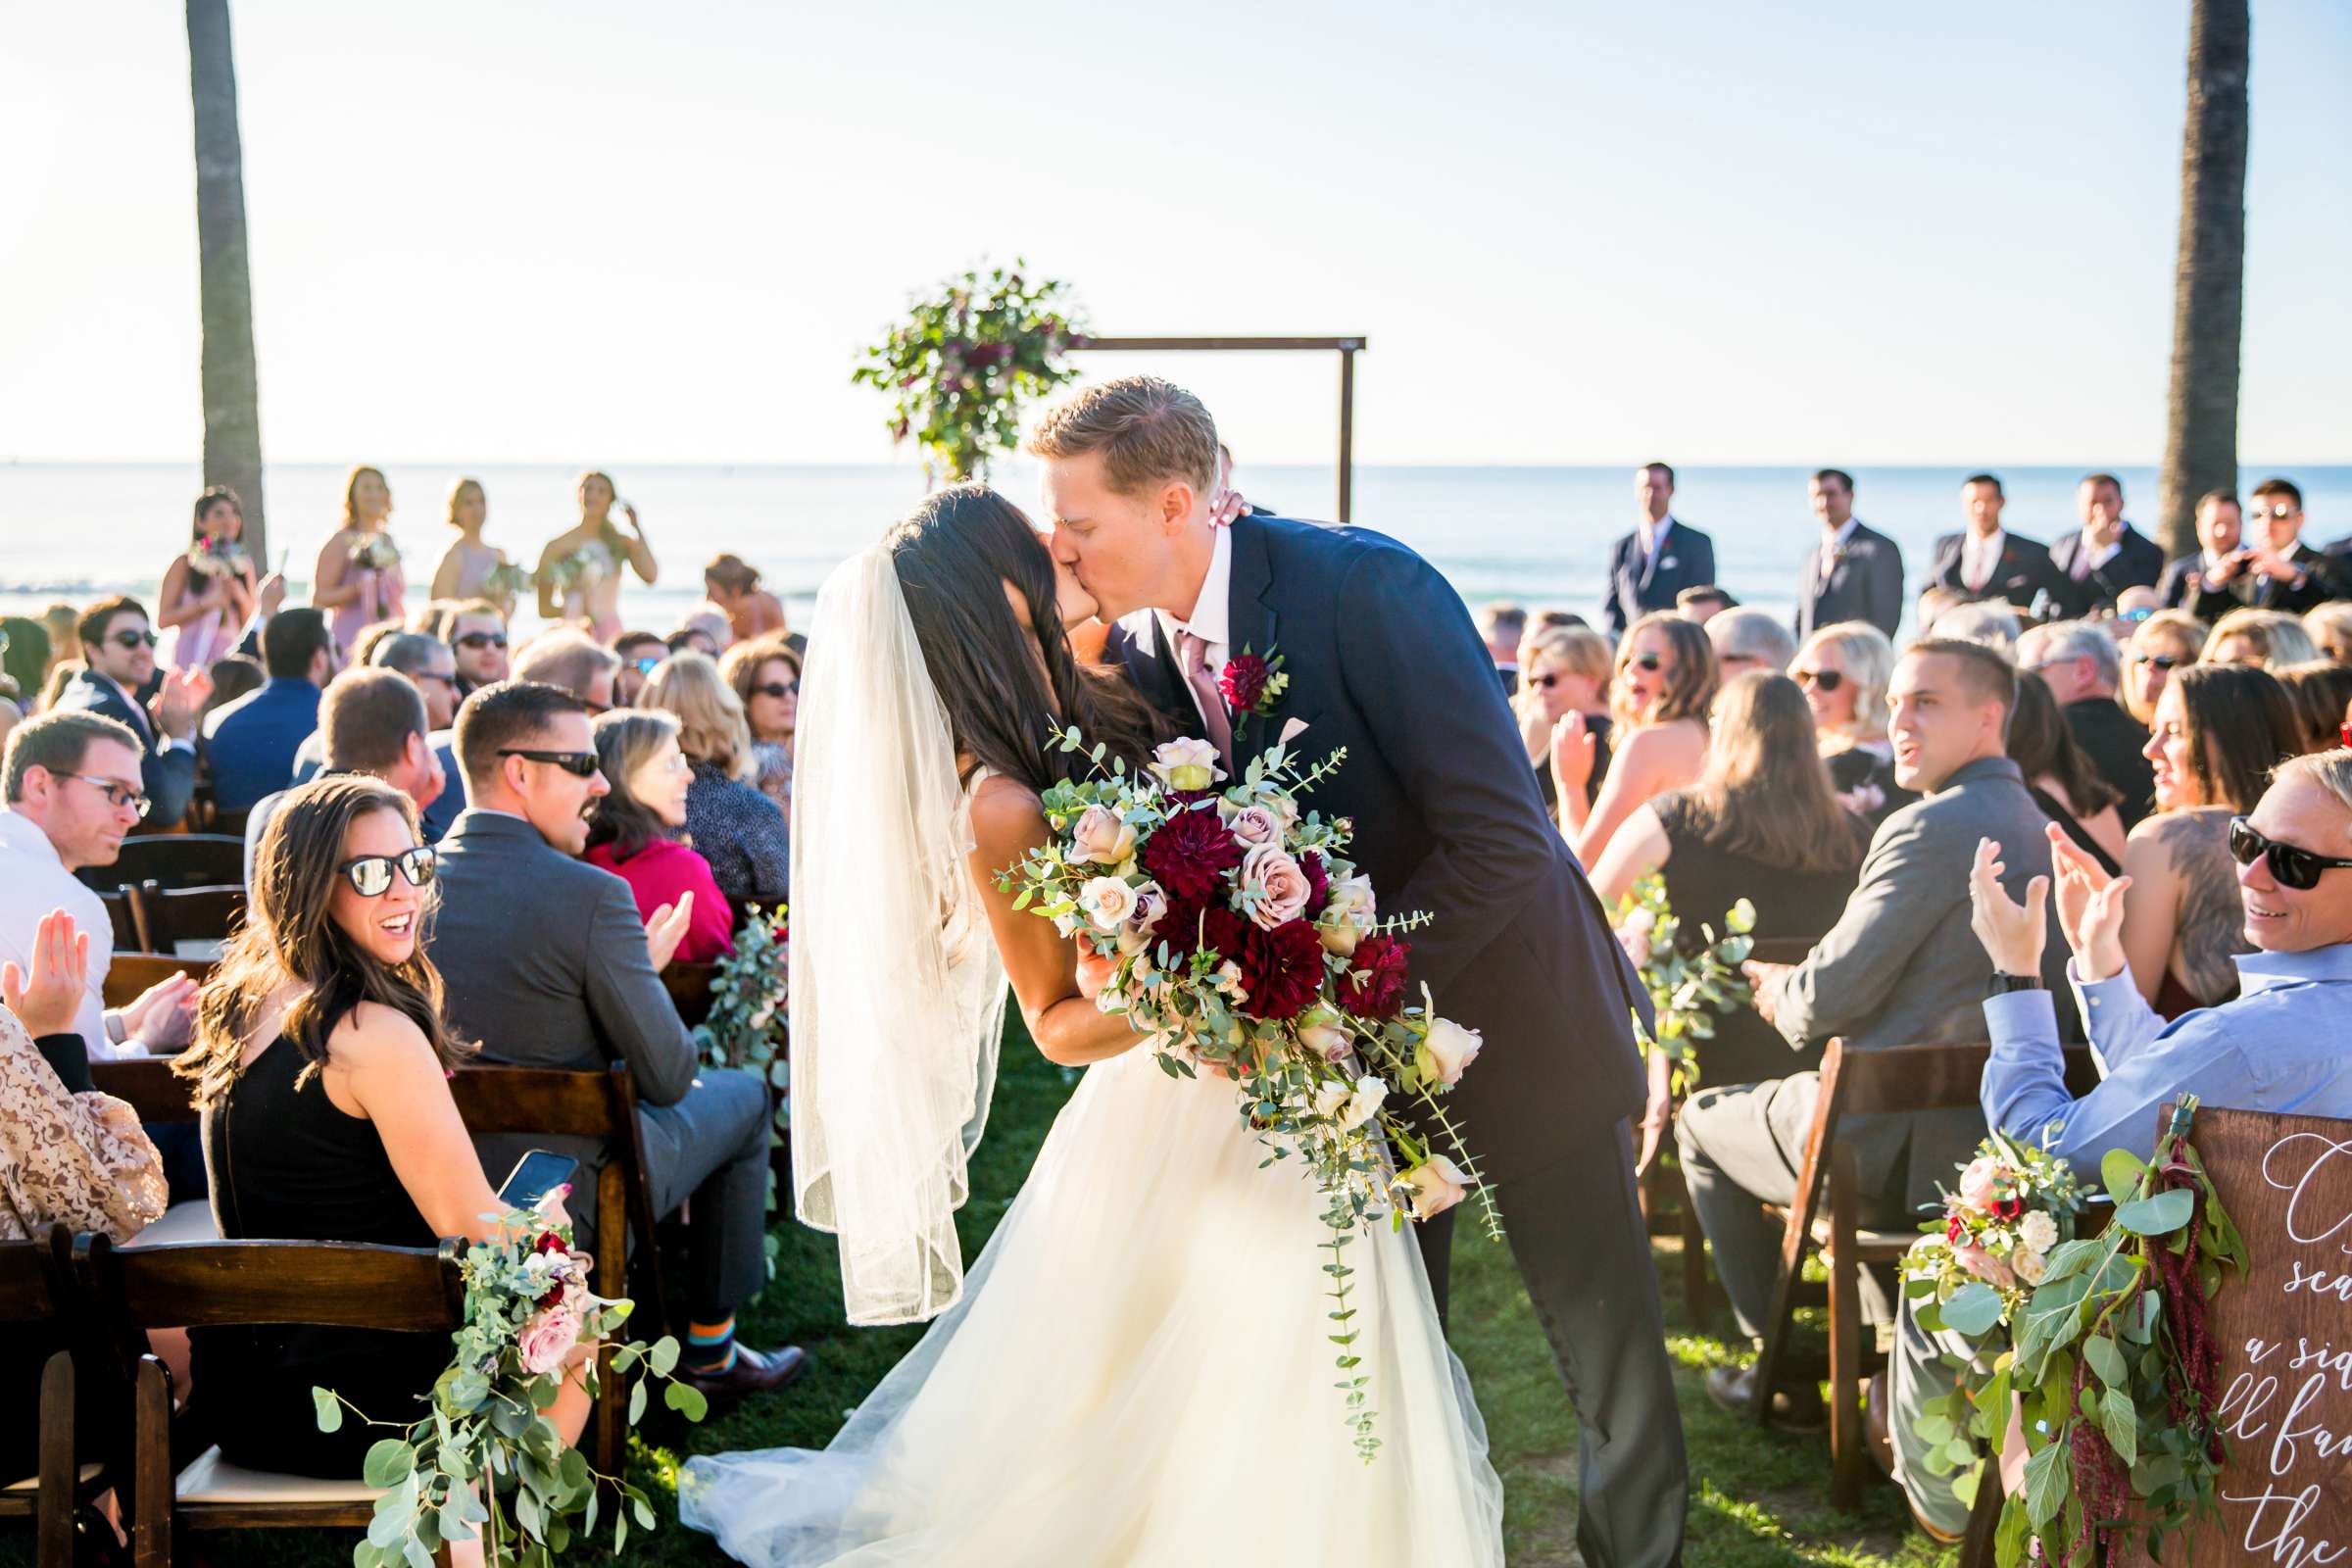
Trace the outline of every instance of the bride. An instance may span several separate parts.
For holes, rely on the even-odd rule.
[[[791,992],[794,1177],[800,1218],[838,1235],[849,1320],[871,1325],[938,1318],[822,1451],[781,1449],[692,1458],[680,1482],[680,1517],[750,1565],[1174,1565],[1321,1562],[1423,1568],[1501,1564],[1501,1491],[1465,1377],[1445,1345],[1413,1238],[1380,1223],[1353,1250],[1359,1341],[1382,1447],[1368,1464],[1352,1448],[1331,1357],[1320,1199],[1293,1162],[1267,1168],[1223,1078],[1171,1079],[1121,1017],[1100,1013],[1078,985],[1075,948],[995,887],[994,875],[1049,837],[1038,796],[1085,760],[1042,749],[1050,730],[1074,724],[1135,764],[1149,746],[1151,719],[1131,692],[1073,661],[1063,630],[1096,610],[1013,505],[981,486],[940,492],[824,585],[802,702],[793,841]],[[1046,1140],[1025,1186],[965,1279],[953,1220],[988,1108],[1007,977],[1037,1046],[1051,1060],[1088,1069]]]

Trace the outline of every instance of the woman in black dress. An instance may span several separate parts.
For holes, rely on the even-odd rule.
[[[1757,938],[1812,940],[1829,931],[1843,910],[1868,842],[1868,826],[1834,795],[1804,692],[1786,676],[1757,671],[1738,676],[1724,686],[1713,704],[1704,770],[1696,786],[1658,796],[1640,808],[1612,839],[1593,871],[1592,884],[1612,908],[1643,874],[1659,872],[1687,953],[1705,945],[1702,924],[1723,936],[1725,914],[1743,897],[1755,906]],[[1821,1051],[1793,1049],[1749,1007],[1719,1017],[1714,1037],[1695,1044],[1698,1078],[1711,1086],[1762,1081],[1818,1066]],[[1651,1101],[1642,1133],[1645,1152],[1662,1135],[1670,1107],[1669,1063],[1651,1054]]]
[[[330,1241],[432,1248],[442,1236],[491,1237],[503,1209],[461,1120],[447,1079],[466,1053],[443,1022],[441,979],[418,944],[418,927],[430,914],[435,852],[420,845],[410,800],[372,778],[338,774],[292,791],[270,821],[256,855],[251,914],[198,999],[196,1040],[176,1068],[194,1081],[216,1222],[222,1238]],[[448,1334],[274,1326],[203,1329],[194,1332],[194,1404],[228,1462],[250,1468],[338,1479],[354,1477],[378,1431],[349,1420],[333,1435],[318,1431],[311,1388],[333,1389],[373,1421],[406,1423],[425,1412],[424,1398],[453,1352]],[[551,1415],[568,1442],[576,1440],[590,1405],[580,1382],[581,1348]]]
[[[2039,675],[2028,669],[2019,673],[2017,703],[2011,717],[2006,754],[2018,764],[2035,805],[2112,877],[2120,873],[2127,833],[2119,811],[2123,794],[2101,777],[2094,762],[2073,735],[2048,687]]]

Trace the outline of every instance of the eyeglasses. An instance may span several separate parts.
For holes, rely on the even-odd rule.
[[[2131,662],[2136,664],[2150,664],[2161,670],[2169,671],[2188,662],[2180,656],[2160,654],[2135,653],[2130,656]]]
[[[2272,874],[2279,885],[2297,891],[2309,891],[2316,887],[2325,869],[2352,867],[2352,858],[2328,857],[2308,850],[2271,840],[2252,827],[2248,817],[2233,816],[2229,826],[2228,846],[2230,856],[2242,866],[2249,866],[2267,855]]]
[[[509,640],[503,633],[491,632],[471,632],[454,639],[454,646],[477,652],[484,648],[506,649]]]
[[[143,646],[152,649],[159,644],[158,635],[151,629],[140,631],[123,631],[111,634],[107,640],[125,650],[133,650]]]
[[[2251,515],[2258,517],[2266,517],[2276,520],[2284,520],[2296,514],[2298,509],[2284,503],[2278,503],[2268,507],[2258,506],[2252,510]]]
[[[564,752],[530,749],[501,749],[497,755],[504,757],[516,757],[558,767],[573,776],[585,779],[593,776],[599,771],[600,761],[596,752]]]
[[[655,669],[665,661],[666,655],[647,655],[633,660],[633,666],[640,674],[650,676]]]
[[[395,869],[412,887],[422,888],[430,885],[436,877],[437,858],[435,850],[425,846],[416,846],[396,857],[380,856],[357,858],[339,866],[338,870],[362,897],[371,899],[383,896],[391,888]]]
[[[1553,689],[1566,678],[1556,672],[1531,677],[1528,684],[1538,689],[1548,691]]]
[[[1840,689],[1844,679],[1843,673],[1836,670],[1815,670],[1799,669],[1790,671],[1791,678],[1807,689],[1815,687],[1826,693],[1834,693]]]
[[[754,686],[751,690],[752,694],[763,696],[778,700],[796,696],[799,689],[797,683],[776,683],[772,682]],[[1549,683],[1558,677],[1544,677],[1542,682],[1548,688]]]
[[[132,809],[138,818],[145,819],[150,812],[152,802],[148,796],[117,780],[96,775],[65,774],[65,778],[85,783],[101,791],[115,809]]]
[[[1648,651],[1631,656],[1625,662],[1625,665],[1640,668],[1645,671],[1654,672],[1664,667],[1665,660],[1659,655]]]

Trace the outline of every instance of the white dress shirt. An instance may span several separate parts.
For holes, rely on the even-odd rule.
[[[12,961],[29,977],[33,941],[40,919],[62,907],[74,918],[77,931],[89,937],[84,1000],[74,1022],[93,1060],[145,1053],[142,1047],[117,1048],[108,1037],[102,987],[112,957],[112,922],[101,898],[66,869],[54,846],[36,822],[10,809],[0,807],[0,959]]]
[[[1664,541],[1677,521],[1670,515],[1654,522],[1644,514],[1638,522],[1637,535],[1642,554],[1642,564],[1645,571],[1660,552]]]
[[[1989,585],[1997,569],[2006,541],[2005,530],[1997,528],[1987,536],[1981,536],[1972,530],[1965,532],[1961,560],[1961,575],[1963,583],[1972,591],[1979,591]]]
[[[1230,638],[1231,528],[1219,526],[1213,530],[1212,557],[1190,618],[1180,619],[1162,609],[1129,617],[1131,635],[1148,635],[1152,626],[1146,616],[1155,616],[1171,651],[1180,658],[1178,634],[1189,631],[1204,641],[1204,667],[1214,674],[1233,655]],[[1197,689],[1186,683],[1205,727],[1209,722]]]
[[[1859,525],[1859,518],[1850,514],[1847,522],[1831,534],[1820,548],[1819,559],[1819,577],[1826,583],[1835,569],[1838,554],[1845,548]]]
[[[2087,570],[2095,572],[2121,553],[2121,530],[2114,541],[2102,547],[2093,547],[2088,531],[2084,529],[2079,544],[2079,559],[2087,559]]]

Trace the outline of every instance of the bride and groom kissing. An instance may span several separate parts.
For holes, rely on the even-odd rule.
[[[1315,756],[1346,750],[1303,804],[1355,824],[1355,860],[1384,909],[1431,912],[1412,940],[1409,976],[1486,1046],[1453,1097],[1581,1423],[1579,1548],[1595,1568],[1678,1562],[1688,1481],[1647,1240],[1637,1203],[1630,1120],[1645,1099],[1631,1024],[1647,1000],[1541,800],[1492,662],[1457,594],[1417,555],[1382,535],[1249,513],[1220,527],[1217,431],[1203,405],[1165,380],[1133,376],[1086,389],[1049,413],[1028,446],[1043,465],[1043,536],[1008,501],[975,485],[941,492],[829,580],[820,599],[800,713],[792,994],[795,1196],[802,1220],[837,1233],[852,1322],[937,1321],[825,1448],[697,1457],[681,1480],[681,1515],[748,1563],[1501,1563],[1501,1493],[1466,1379],[1443,1341],[1452,1214],[1356,1238],[1357,1343],[1386,1437],[1377,1461],[1359,1462],[1331,1405],[1317,1197],[1238,1123],[1228,1081],[1166,1077],[1122,1015],[1101,1012],[1078,977],[1077,950],[999,889],[996,876],[1050,837],[1038,797],[1087,762],[1042,742],[1073,726],[1134,766],[1170,734],[1208,740],[1238,774],[1234,718],[1216,675],[1244,650],[1280,657],[1288,684],[1248,717],[1248,740],[1297,733]],[[1041,1052],[1086,1072],[967,1280],[953,1223],[986,1116],[1007,981]],[[1111,623],[1112,668],[1078,662],[1063,631],[1093,617]]]

